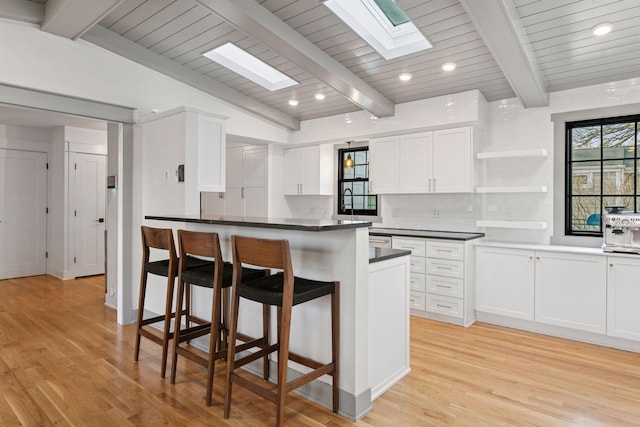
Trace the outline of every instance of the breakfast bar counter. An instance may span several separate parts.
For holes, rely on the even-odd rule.
[[[301,220],[293,219],[225,217],[182,215],[150,215],[145,217],[145,225],[157,227],[219,233],[224,261],[232,261],[230,239],[232,235],[239,235],[270,239],[287,239],[289,243],[294,274],[309,279],[340,282],[340,413],[352,419],[359,419],[371,409],[373,400],[409,372],[409,252],[371,253],[368,245],[370,221]],[[292,317],[290,349],[320,361],[330,361],[331,337],[329,297],[307,302],[302,310],[294,307]],[[243,301],[246,306],[239,321],[239,331],[254,336],[260,336],[261,309],[255,302]],[[302,393],[328,406],[331,401],[331,377],[322,377],[300,389]],[[210,298],[193,294],[194,311],[205,316],[210,315]],[[288,377],[292,379],[307,372],[303,366],[290,362]],[[395,338],[394,346],[389,345],[389,335]],[[272,324],[274,337],[276,321],[274,317]],[[394,322],[385,322],[388,317]]]

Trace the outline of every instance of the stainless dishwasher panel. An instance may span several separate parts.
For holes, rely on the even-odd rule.
[[[375,236],[369,236],[369,246],[372,247],[387,248],[391,248],[392,246],[392,241],[390,236],[377,236],[373,235]]]

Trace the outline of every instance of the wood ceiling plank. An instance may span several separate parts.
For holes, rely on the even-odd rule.
[[[100,21],[100,25],[108,28],[125,16],[147,1],[152,1],[150,0],[126,0],[118,6]]]
[[[126,33],[122,34],[127,38],[136,42],[141,39],[189,11],[199,6],[195,3],[190,1],[182,1],[176,2],[174,1],[166,7],[154,14],[148,17],[131,28]]]
[[[173,0],[154,0],[153,2],[149,1],[142,4],[123,17],[111,26],[109,29],[120,35],[122,35],[150,17],[161,11],[172,3],[173,3]],[[186,0],[186,3],[190,3],[190,0]]]
[[[91,28],[96,25],[118,7],[125,0],[48,0],[45,6],[45,11],[44,18],[40,24],[40,30],[74,40],[80,37]]]
[[[134,41],[144,47],[149,48],[165,40],[171,36],[201,20],[208,14],[204,12],[200,5],[197,6],[180,15],[169,21],[153,31]]]

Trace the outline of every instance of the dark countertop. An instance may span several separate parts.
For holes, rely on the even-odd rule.
[[[209,224],[228,225],[244,227],[270,228],[279,229],[317,232],[359,228],[370,227],[372,222],[366,221],[332,220],[296,219],[276,218],[248,217],[225,216],[187,215],[172,215],[162,216],[146,215],[144,219],[151,220],[157,220]]]
[[[430,238],[452,240],[464,241],[476,239],[484,237],[484,233],[447,232],[443,231],[418,230],[408,229],[382,228],[372,227],[369,231],[369,235],[388,236],[400,236],[409,237]]]
[[[388,248],[369,247],[369,263],[373,263],[394,258],[405,256],[411,254],[411,250],[404,250]]]

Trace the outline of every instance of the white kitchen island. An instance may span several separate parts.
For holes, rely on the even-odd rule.
[[[295,275],[318,280],[340,280],[340,413],[352,419],[359,419],[372,408],[372,401],[409,372],[409,252],[393,250],[370,253],[368,242],[368,221],[345,221],[301,220],[262,218],[175,216],[145,216],[147,226],[215,232],[220,235],[223,258],[231,262],[230,236],[235,234],[263,238],[289,240],[292,262]],[[323,361],[331,360],[330,298],[323,298],[293,307],[290,350]],[[257,304],[249,301],[241,301],[248,306],[240,311],[239,330],[250,335],[259,336],[261,327],[261,311]],[[323,377],[299,389],[307,397],[331,406],[331,377]],[[201,316],[210,316],[211,295],[208,289],[197,289],[194,293],[194,311]],[[305,368],[290,361],[289,380],[306,372]],[[272,322],[275,337],[275,318]],[[253,303],[256,309],[248,308]]]

